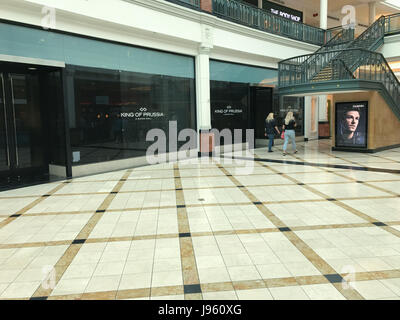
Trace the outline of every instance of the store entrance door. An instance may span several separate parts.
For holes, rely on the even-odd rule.
[[[43,131],[43,127],[40,98],[39,75],[34,73],[26,73],[0,72],[0,178],[3,183],[9,183],[13,180],[18,180],[22,179],[27,175],[33,175],[48,172],[48,160],[46,149],[46,137]]]
[[[273,88],[267,87],[251,87],[251,103],[250,103],[253,117],[252,121],[255,132],[255,142],[256,146],[264,146],[267,142],[265,135],[264,137],[265,129],[265,121],[269,113],[273,111]]]

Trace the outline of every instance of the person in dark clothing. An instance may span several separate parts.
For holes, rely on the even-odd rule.
[[[275,115],[273,113],[269,113],[269,114],[265,121],[265,136],[268,136],[269,142],[268,148],[268,152],[273,152],[272,149],[272,147],[274,143],[274,138],[276,133],[280,134],[275,120],[273,116]]]

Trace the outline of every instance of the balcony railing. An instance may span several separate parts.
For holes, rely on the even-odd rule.
[[[212,0],[213,8],[213,14],[225,19],[275,34],[302,41],[322,46],[325,42],[325,30],[286,19],[272,14],[265,10],[238,0]]]
[[[385,22],[385,34],[388,35],[398,33],[400,32],[400,13],[398,14],[394,14],[386,17]]]
[[[224,19],[281,36],[320,46],[323,46],[344,29],[341,26],[332,28],[326,30],[294,21],[272,14],[268,11],[247,3],[240,0],[212,0],[212,14]],[[400,33],[400,14],[395,14],[385,17],[385,35]],[[198,10],[200,9],[200,0],[166,0],[166,1],[178,4]]]

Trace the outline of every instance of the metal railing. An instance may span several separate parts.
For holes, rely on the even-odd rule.
[[[265,10],[239,0],[212,0],[213,10],[213,14],[222,18],[264,31],[301,41],[322,46],[325,43],[326,31],[322,29],[307,25],[274,15]]]
[[[296,57],[279,62],[279,86],[287,86],[285,79],[286,79],[288,70],[296,70],[295,74],[289,76],[289,79],[302,79],[306,81],[310,81],[316,77],[321,71],[329,67],[335,67],[329,63],[334,59],[343,60],[347,65],[352,66],[357,64],[357,58],[348,53],[349,52],[343,49],[360,48],[370,50],[376,48],[383,39],[385,32],[385,25],[386,17],[382,16],[377,20],[355,40],[350,41],[351,37],[354,37],[354,33],[347,31],[344,29],[340,32],[330,41],[326,45],[322,47],[315,53],[304,58],[305,56]],[[328,53],[326,55],[320,54],[326,52]],[[301,76],[298,74],[299,72],[304,74]]]
[[[385,34],[388,35],[398,33],[400,32],[400,13],[396,14],[395,14],[388,16],[386,16],[385,23]]]
[[[337,36],[343,29],[341,26],[332,28],[326,30],[294,21],[272,14],[268,11],[247,3],[240,0],[212,0],[212,13],[221,18],[254,28],[289,38],[321,46],[323,46]],[[400,33],[400,14],[395,14],[384,17],[384,35]],[[165,0],[167,1],[196,9],[200,9],[200,0]]]
[[[279,65],[279,87],[309,84],[317,82],[348,80],[365,80],[379,83],[383,85],[392,100],[392,106],[400,116],[400,82],[393,72],[385,58],[381,53],[359,48],[350,48],[352,49],[337,50],[317,53],[310,55],[305,55],[283,61]],[[315,65],[305,63],[309,58],[315,55],[319,56]]]

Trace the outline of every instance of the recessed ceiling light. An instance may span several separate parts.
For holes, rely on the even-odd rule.
[[[33,71],[38,69],[34,67],[29,67],[28,69]]]

